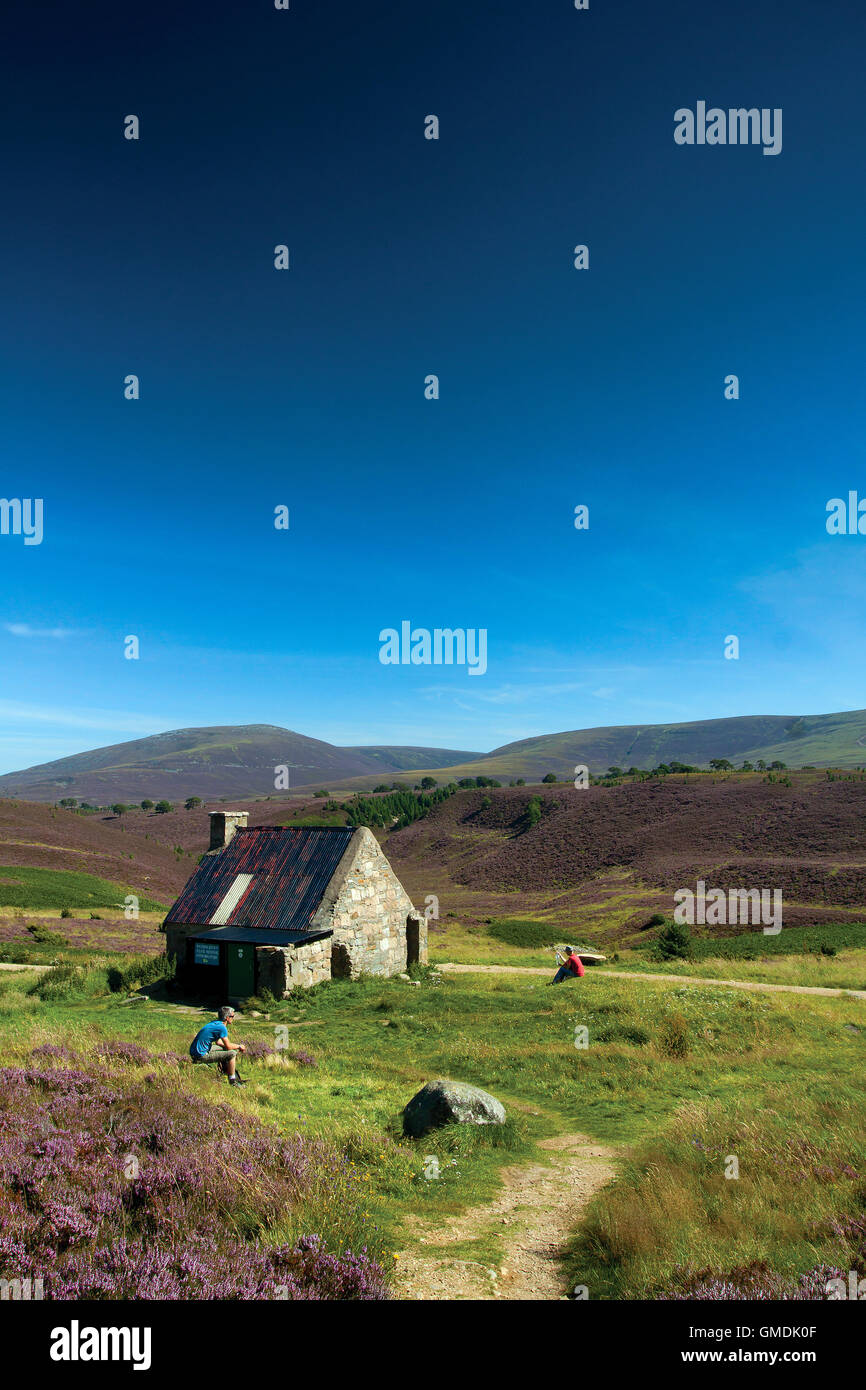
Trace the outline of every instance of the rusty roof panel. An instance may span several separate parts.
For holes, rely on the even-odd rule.
[[[326,889],[354,833],[354,827],[259,827],[239,829],[225,849],[205,857],[166,916],[167,925],[209,925],[240,874],[250,876],[250,882],[226,919],[226,926],[260,930],[297,931],[308,927],[321,902]]]

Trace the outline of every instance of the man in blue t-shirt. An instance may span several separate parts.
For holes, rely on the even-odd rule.
[[[222,1006],[218,1012],[218,1018],[202,1027],[190,1045],[189,1054],[194,1064],[207,1063],[216,1063],[220,1071],[227,1076],[230,1085],[245,1085],[236,1070],[236,1056],[246,1051],[245,1045],[229,1043],[227,1025],[235,1019],[234,1010],[229,1006]]]

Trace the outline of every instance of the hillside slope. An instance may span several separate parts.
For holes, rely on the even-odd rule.
[[[470,759],[475,755],[458,750],[395,747],[341,748],[274,725],[214,726],[177,730],[90,751],[1,776],[0,794],[40,801],[54,801],[70,796],[104,805],[117,801],[137,802],[144,798],[182,800],[191,795],[209,798],[273,795],[276,767],[288,766],[289,788],[304,784],[328,786],[328,782],[366,774],[377,780],[413,764],[425,768],[455,757]]]
[[[437,893],[444,913],[457,901],[464,908],[472,897],[478,907],[490,897],[491,909],[519,914],[531,897],[534,909],[622,905],[624,918],[643,904],[672,912],[674,891],[703,878],[709,886],[780,888],[785,903],[799,906],[783,920],[822,920],[836,908],[862,912],[866,897],[866,780],[829,782],[819,774],[794,774],[791,787],[755,777],[681,780],[677,778],[593,788],[553,787],[540,792],[524,788],[461,792],[434,808],[428,817],[388,836],[384,848],[410,892]],[[532,796],[541,797],[542,816],[532,827],[527,812]],[[804,905],[813,905],[818,912],[803,912]]]
[[[560,780],[572,781],[576,765],[585,765],[597,776],[612,766],[644,770],[673,761],[706,767],[711,758],[726,758],[739,766],[745,761],[778,760],[795,769],[804,766],[849,768],[866,766],[866,710],[812,716],[745,716],[677,724],[610,726],[540,735],[504,745],[473,761],[443,766],[436,771],[439,783],[481,774],[507,781],[519,777],[535,783],[551,772]],[[407,779],[425,772],[421,765],[406,772]],[[342,786],[361,787],[362,778]]]

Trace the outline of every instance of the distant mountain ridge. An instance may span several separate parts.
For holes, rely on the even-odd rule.
[[[379,746],[343,748],[272,725],[203,727],[175,730],[85,752],[0,777],[0,796],[14,796],[33,801],[53,801],[69,796],[104,804],[114,801],[137,802],[145,798],[176,800],[196,794],[206,800],[275,795],[276,768],[288,767],[289,791],[300,785],[328,787],[331,782],[362,776],[391,780],[408,766],[426,769],[450,760],[470,761],[481,754],[463,750]]]
[[[866,709],[822,715],[775,715],[741,716],[674,724],[607,726],[542,735],[507,744],[467,764],[443,766],[438,772],[439,781],[480,774],[507,780],[518,777],[538,781],[551,772],[560,780],[572,780],[576,765],[586,765],[595,776],[613,767],[646,769],[674,761],[705,768],[713,758],[725,758],[739,766],[744,762],[781,761],[793,768],[807,766],[852,768],[866,765]]]
[[[175,730],[102,748],[0,776],[0,796],[52,802],[68,795],[106,805],[113,801],[178,800],[195,794],[206,800],[274,796],[276,767],[288,767],[289,790],[370,789],[380,781],[408,780],[434,771],[439,782],[475,775],[539,781],[548,773],[570,781],[578,764],[598,775],[612,766],[645,770],[671,760],[706,767],[711,758],[726,758],[735,763],[779,760],[791,767],[866,767],[866,709],[822,715],[776,715],[742,716],[675,724],[608,726],[540,735],[513,742],[486,753],[412,746],[367,745],[343,748],[272,725],[220,726]]]

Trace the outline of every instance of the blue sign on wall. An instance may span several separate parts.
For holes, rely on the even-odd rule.
[[[220,962],[219,951],[219,944],[212,942],[204,942],[196,941],[194,944],[194,962],[197,966],[198,964],[218,966]]]

